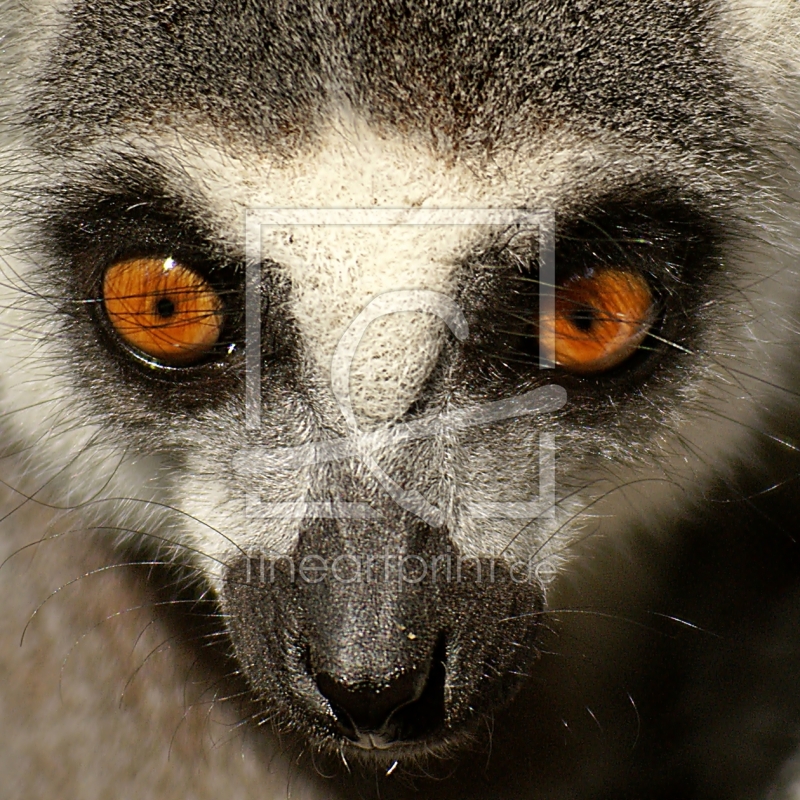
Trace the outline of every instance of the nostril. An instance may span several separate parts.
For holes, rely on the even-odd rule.
[[[442,726],[445,714],[445,645],[443,637],[437,645],[430,663],[423,669],[411,670],[386,682],[361,682],[352,686],[326,672],[318,674],[316,679],[319,690],[329,701],[342,731],[349,739],[358,740],[363,733],[379,733],[385,741],[399,742],[419,739]]]
[[[362,732],[383,730],[394,712],[418,699],[424,688],[426,676],[413,671],[399,677],[380,687],[372,684],[360,684],[354,687],[349,687],[325,672],[317,676],[317,683],[321,692],[331,703],[334,710],[341,721],[351,723],[345,727],[352,727]],[[344,713],[346,720],[340,719]]]

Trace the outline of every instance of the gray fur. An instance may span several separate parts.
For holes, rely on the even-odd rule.
[[[754,797],[792,789],[791,754],[800,736],[800,695],[782,677],[800,663],[793,623],[800,607],[800,587],[793,575],[796,500],[769,489],[793,484],[797,377],[798,11],[792,3],[753,10],[738,2],[494,2],[354,3],[67,3],[0,7],[6,33],[2,143],[2,399],[9,528],[38,505],[55,513],[8,533],[8,555],[41,535],[43,553],[66,540],[95,541],[99,557],[159,566],[150,591],[133,570],[118,593],[106,586],[110,615],[132,602],[177,609],[156,624],[186,643],[172,655],[182,666],[209,641],[230,641],[231,652],[198,664],[217,720],[245,719],[243,766],[224,747],[202,762],[202,733],[169,763],[159,744],[137,769],[137,755],[102,743],[123,795],[175,796],[174,772],[203,769],[209,778],[185,796],[216,796],[214,785],[249,798],[273,764],[290,789],[270,778],[267,797],[304,796],[548,797],[614,795]],[[646,274],[661,297],[660,346],[608,377],[585,378],[537,370],[515,350],[536,251],[505,231],[419,240],[418,258],[386,255],[367,234],[345,233],[350,262],[299,233],[267,240],[262,283],[261,428],[245,426],[244,208],[264,201],[298,205],[401,204],[407,172],[407,203],[556,209],[559,276],[617,262]],[[225,355],[188,375],[144,365],[117,344],[98,305],[103,270],[120,257],[166,255],[196,266],[223,289],[230,309]],[[419,311],[370,328],[352,372],[356,420],[383,441],[372,464],[361,454],[294,467],[285,453],[350,432],[331,384],[331,344],[375,293],[410,289],[448,295],[462,311],[470,334],[462,343]],[[433,560],[455,553],[470,560],[458,582],[298,582],[287,577],[307,556],[380,558],[385,552]],[[542,434],[557,437],[555,527],[469,515],[481,502],[526,502],[539,485]],[[524,415],[476,428],[436,429],[437,419],[540,389],[563,382],[569,402],[552,416]],[[55,759],[87,730],[116,730],[104,708],[2,724],[10,741],[18,724]],[[360,504],[374,515],[363,519],[247,517],[251,496],[264,503]],[[442,525],[399,507],[376,468],[441,511]],[[87,773],[79,796],[104,796],[104,771],[81,750],[64,771]],[[26,766],[7,796],[54,796],[57,784]],[[673,651],[663,673],[645,651],[695,628],[707,629]],[[253,585],[251,553],[268,553],[278,581]],[[719,658],[745,699],[709,687]],[[397,693],[415,714],[361,708],[365,694],[398,706]],[[675,692],[676,734],[658,698],[658,680]],[[400,435],[406,424],[432,425],[433,435],[408,442]],[[399,172],[395,186],[368,171],[370,160]],[[725,765],[745,739],[752,756],[736,769]],[[87,622],[55,620],[80,641]],[[4,565],[15,586],[25,550]],[[475,573],[491,563],[498,575],[489,587]],[[303,171],[319,162],[322,195]],[[753,639],[745,654],[729,643],[739,635]],[[704,580],[719,582],[721,597],[707,598]],[[10,674],[23,670],[17,653],[6,657]],[[774,615],[761,619],[757,586]],[[215,700],[228,693],[247,697],[241,705]],[[729,530],[730,554],[714,535]],[[57,588],[62,573],[34,584]],[[11,604],[20,630],[26,611]]]
[[[622,1],[594,5],[589,3],[467,2],[447,4],[318,3],[196,3],[190,12],[178,5],[136,1],[75,11],[65,25],[42,73],[42,83],[33,114],[43,127],[43,140],[69,146],[92,137],[99,127],[185,116],[199,118],[249,139],[257,148],[292,148],[313,138],[316,124],[334,106],[347,102],[378,125],[416,129],[452,147],[497,150],[555,125],[627,132],[649,142],[668,141],[684,148],[715,140],[722,127],[729,141],[741,119],[741,85],[714,33],[721,13],[716,4],[657,2],[643,6]]]

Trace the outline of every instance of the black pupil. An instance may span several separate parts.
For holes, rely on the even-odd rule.
[[[162,318],[169,318],[173,316],[175,312],[175,303],[167,297],[163,297],[158,299],[155,305],[156,314]]]
[[[588,333],[591,329],[597,319],[597,310],[589,306],[582,306],[576,308],[570,312],[569,317],[571,323],[583,333]]]

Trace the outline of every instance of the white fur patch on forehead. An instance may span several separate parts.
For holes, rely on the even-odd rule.
[[[747,61],[754,70],[762,75],[776,77],[788,66],[796,73],[800,68],[800,8],[795,0],[727,0],[725,7],[727,20],[732,29],[725,38]],[[768,90],[780,92],[782,87],[766,84]]]
[[[462,250],[469,233],[453,226],[397,226],[345,224],[262,229],[262,251],[288,271],[293,288],[292,309],[307,353],[314,359],[319,375],[326,384],[331,380],[330,365],[344,334],[374,298],[415,289],[451,294],[457,253]],[[400,416],[414,400],[437,360],[444,332],[442,320],[430,313],[402,310],[399,305],[396,312],[374,320],[366,330],[349,368],[350,396],[357,416],[383,422]]]
[[[286,227],[261,227],[261,255],[284,270],[292,285],[292,311],[303,341],[303,349],[310,358],[321,381],[329,385],[331,361],[345,331],[373,299],[388,293],[415,290],[452,294],[457,258],[479,236],[475,229],[462,226],[364,224],[358,209],[445,207],[476,203],[482,192],[474,176],[462,167],[437,159],[432,152],[399,140],[382,139],[363,125],[333,126],[317,151],[280,165],[259,161],[197,176],[199,182],[211,188],[218,216],[228,218],[233,208],[285,208],[354,209],[352,221],[345,215],[341,224],[297,225]],[[438,359],[444,333],[442,321],[432,314],[418,311],[401,311],[376,319],[366,331],[350,367],[349,380],[353,410],[363,419],[381,422],[400,417],[413,402]]]
[[[743,20],[748,20],[752,28],[764,32],[774,32],[779,28],[797,28],[798,18],[797,3],[793,0],[727,0],[727,7]]]

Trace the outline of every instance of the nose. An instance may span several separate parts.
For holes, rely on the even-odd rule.
[[[326,672],[319,673],[316,677],[317,688],[329,702],[342,733],[356,743],[367,733],[375,734],[386,743],[408,741],[422,738],[443,724],[445,712],[444,690],[445,682],[444,643],[442,640],[436,647],[429,662],[423,667],[406,671],[389,679],[353,682],[342,676]]]
[[[341,753],[344,744],[370,751],[425,752],[474,727],[484,714],[505,703],[519,686],[528,665],[539,655],[535,643],[543,597],[537,584],[521,583],[504,561],[464,561],[451,582],[446,573],[422,583],[388,580],[379,572],[375,580],[349,581],[325,574],[326,580],[302,580],[303,551],[294,560],[276,559],[264,568],[269,581],[255,579],[248,559],[235,560],[226,575],[224,600],[236,655],[265,711],[283,714],[321,746]],[[341,544],[331,535],[317,540],[318,546]]]
[[[319,690],[331,703],[333,709],[344,729],[351,728],[363,732],[381,732],[388,724],[394,712],[416,701],[421,693],[419,675],[412,673],[401,676],[383,686],[377,686],[373,684],[363,684],[352,687],[325,672],[316,677]]]

